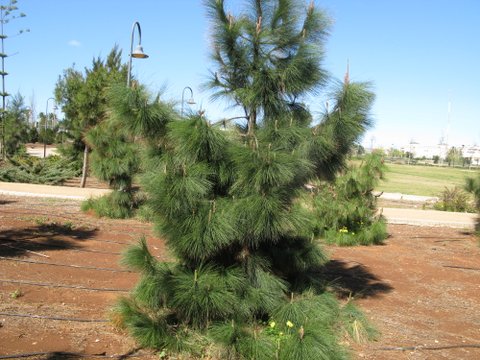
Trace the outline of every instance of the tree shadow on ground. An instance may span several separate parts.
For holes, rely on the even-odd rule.
[[[50,352],[43,360],[71,360],[78,359],[95,358],[93,357],[100,358],[112,358],[112,356],[109,356],[104,353],[92,355],[87,355],[78,353],[68,352]],[[124,354],[118,355],[113,358],[120,360],[130,358],[136,354],[139,349],[134,349]]]
[[[83,247],[77,242],[87,240],[93,237],[96,233],[98,229],[90,229],[76,228],[74,229],[67,225],[57,224],[44,224],[24,228],[10,229],[0,231],[0,256],[9,257],[18,257],[23,256],[32,251],[37,252],[44,250],[57,251],[72,249],[79,249]]]
[[[368,270],[366,266],[357,263],[357,264],[351,267],[351,262],[347,262],[339,260],[331,260],[323,267],[323,275],[329,286],[339,297],[344,298],[352,297],[361,298],[375,297],[393,290],[392,286],[382,281],[374,274]]]
[[[83,358],[82,355],[74,353],[62,352],[51,352],[46,358],[45,356],[45,360],[66,360],[81,359]]]
[[[16,201],[10,200],[0,199],[0,205],[5,205],[10,204],[18,202]]]

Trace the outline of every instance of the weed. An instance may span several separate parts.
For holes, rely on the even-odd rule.
[[[12,299],[16,299],[22,297],[24,295],[22,291],[20,290],[22,289],[17,289],[9,294]]]
[[[66,221],[62,226],[66,231],[70,231],[74,230],[75,226],[72,221]]]
[[[36,217],[33,219],[35,223],[39,226],[45,226],[51,224],[50,219],[47,217]]]

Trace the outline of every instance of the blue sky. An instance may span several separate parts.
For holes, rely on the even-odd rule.
[[[364,135],[364,146],[403,146],[412,140],[428,144],[436,144],[445,135],[450,145],[480,144],[480,0],[326,0],[314,2],[329,13],[334,22],[326,47],[324,66],[334,78],[343,79],[348,58],[352,80],[373,82],[377,98],[373,109],[374,127]],[[133,21],[139,21],[142,29],[142,45],[151,58],[144,60],[134,60],[132,74],[155,91],[165,88],[165,97],[180,101],[184,86],[192,86],[197,104],[192,106],[193,111],[201,106],[212,120],[221,118],[224,113],[224,104],[210,102],[208,93],[202,93],[201,86],[213,65],[209,58],[209,23],[201,0],[19,0],[18,7],[28,16],[6,25],[5,34],[12,35],[22,28],[30,28],[30,33],[6,39],[5,52],[11,56],[6,59],[6,86],[9,93],[21,92],[29,106],[33,98],[36,113],[45,111],[47,99],[52,96],[55,83],[64,70],[74,64],[77,69],[89,68],[93,57],[105,57],[115,44],[119,45],[127,62]],[[310,105],[313,111],[320,111],[326,98],[311,99]],[[245,0],[226,0],[234,8],[241,7]],[[448,116],[449,101],[451,110]]]

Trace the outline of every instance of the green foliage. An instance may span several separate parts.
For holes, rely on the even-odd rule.
[[[123,191],[112,191],[111,193],[98,198],[91,198],[81,203],[81,207],[82,211],[87,211],[92,210],[98,217],[106,217],[116,219],[123,219],[132,217],[137,206],[134,200],[134,196],[132,193]]]
[[[473,194],[475,202],[475,206],[476,210],[479,215],[477,219],[476,230],[477,234],[480,235],[480,175],[479,175],[475,178],[467,178],[465,186],[465,190],[468,192]]]
[[[280,115],[286,113],[296,115],[305,110],[304,105],[296,101],[299,97],[314,93],[325,83],[327,76],[320,64],[323,57],[323,46],[328,30],[330,21],[323,12],[314,8],[313,4],[304,12],[299,10],[304,7],[301,1],[253,1],[248,11],[241,15],[235,16],[225,10],[225,1],[206,0],[209,17],[213,24],[213,44],[212,59],[217,67],[206,86],[215,90],[214,98],[225,97],[244,109],[249,133],[253,131],[257,123],[274,121]]]
[[[384,174],[385,168],[382,157],[373,154],[365,157],[364,162],[358,167],[352,166],[332,183],[320,182],[310,197],[306,199],[308,205],[313,207],[317,222],[315,226],[315,233],[323,238],[329,243],[335,243],[341,246],[380,244],[387,236],[386,225],[383,219],[376,217],[376,199],[372,192]]]
[[[24,97],[19,93],[12,97],[10,101],[4,117],[5,145],[5,151],[7,156],[11,156],[22,150],[24,145],[29,140],[29,126],[28,122],[29,116],[29,112],[24,103]]]
[[[0,167],[0,181],[56,185],[61,184],[66,180],[79,175],[79,170],[67,160],[57,156],[50,156],[44,159],[38,158],[24,154],[9,158],[8,162],[4,166]]]
[[[35,143],[39,141],[39,134],[37,129],[35,128],[37,127],[30,127],[29,131],[28,129],[27,142],[30,143]]]
[[[21,18],[26,17],[26,14],[20,11],[17,5],[18,0],[8,0],[0,5],[1,40],[2,44],[2,71],[1,75],[3,84],[0,95],[3,99],[3,107],[0,111],[1,123],[1,143],[0,148],[2,160],[5,160],[7,155],[12,155],[17,152],[26,139],[27,132],[26,125],[23,121],[25,110],[19,112],[15,110],[21,110],[17,105],[21,104],[17,101],[20,100],[23,106],[23,99],[19,94],[12,98],[14,111],[11,112],[12,102],[8,110],[5,107],[6,101],[6,97],[10,96],[5,87],[5,76],[9,73],[5,72],[4,59],[9,56],[5,52],[6,50],[4,44],[5,40],[30,31],[29,29],[22,29],[18,30],[17,34],[13,34],[9,36],[5,32],[7,25],[14,20]]]
[[[473,212],[475,211],[473,207],[470,203],[470,198],[466,192],[462,189],[455,186],[452,188],[445,187],[445,188],[439,197],[439,201],[434,204],[434,208],[437,210],[457,212]]]
[[[88,131],[85,141],[93,150],[90,157],[91,163],[91,170],[96,177],[109,183],[114,192],[103,199],[89,201],[83,208],[88,209],[92,208],[100,216],[119,218],[131,217],[144,201],[134,195],[132,185],[134,176],[142,170],[142,151],[146,151],[159,146],[154,142],[148,143],[147,150],[141,146],[143,142],[135,141],[136,136],[151,138],[156,136],[160,137],[164,134],[167,123],[175,117],[171,105],[162,103],[156,98],[151,98],[143,87],[137,87],[133,89],[127,88],[122,84],[113,84],[109,89],[107,97],[112,110],[104,120]]]
[[[94,150],[91,155],[91,170],[96,177],[104,181],[108,181],[110,188],[119,191],[131,192],[132,182],[133,175],[137,172],[139,164],[138,161],[138,150],[135,145],[128,141],[127,137],[119,131],[116,131],[105,121],[89,131],[86,139],[88,143]]]
[[[437,196],[443,191],[445,187],[451,187],[455,186],[460,187],[464,186],[466,177],[475,177],[479,170],[470,169],[472,170],[440,166],[441,167],[434,166],[410,165],[390,163],[384,178],[376,188],[377,191],[392,192],[415,195],[432,196]]]
[[[448,166],[454,166],[458,165],[462,163],[463,155],[462,148],[451,147],[448,151],[447,153],[446,160],[448,164]]]
[[[105,120],[107,116],[108,91],[110,87],[117,83],[125,83],[127,71],[127,66],[121,62],[121,52],[116,45],[110,52],[104,60],[99,57],[93,59],[91,68],[85,68],[84,73],[72,67],[65,70],[56,83],[55,92],[56,101],[60,105],[65,116],[64,125],[67,130],[71,141],[63,145],[60,151],[65,155],[69,156],[72,161],[81,162],[84,155],[85,141],[85,137],[91,128]]]
[[[320,270],[327,258],[314,238],[315,218],[310,210],[299,201],[306,183],[322,178],[332,178],[337,171],[344,168],[346,156],[370,123],[369,111],[374,97],[367,84],[344,81],[332,95],[333,107],[312,125],[313,117],[300,101],[323,86],[326,77],[321,65],[323,39],[327,31],[325,16],[312,5],[305,9],[299,1],[269,0],[251,2],[251,9],[238,17],[227,15],[223,1],[209,0],[207,4],[214,29],[214,59],[219,69],[209,85],[217,91],[217,96],[226,96],[245,111],[248,126],[230,131],[219,130],[200,114],[180,119],[168,104],[151,97],[141,85],[131,89],[111,88],[111,117],[103,126],[109,126],[109,134],[124,135],[119,129],[126,129],[125,142],[131,141],[143,148],[141,171],[146,171],[142,181],[148,194],[148,206],[154,215],[156,229],[178,260],[174,263],[159,262],[149,253],[145,240],[129,249],[123,257],[123,263],[140,273],[140,279],[130,298],[121,300],[118,312],[120,321],[141,344],[174,352],[206,353],[206,348],[215,348],[225,359],[344,359],[346,354],[339,344],[338,331],[341,327],[341,313],[336,300],[326,292]],[[349,183],[343,192],[357,196],[363,190]],[[96,142],[103,137],[95,130],[89,140],[94,148],[103,148]],[[358,170],[366,177],[376,174],[373,168]],[[117,139],[110,139],[112,145],[106,150],[115,151]],[[269,320],[277,322],[279,331],[272,330]],[[373,186],[371,179],[361,182],[364,187]]]
[[[349,337],[358,343],[364,343],[368,341],[374,340],[378,337],[379,333],[369,322],[366,318],[364,314],[357,308],[350,298],[349,301],[342,307],[340,312],[341,322],[342,326]]]

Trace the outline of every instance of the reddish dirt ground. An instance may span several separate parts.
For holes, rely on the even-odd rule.
[[[99,219],[79,212],[79,202],[36,198],[0,196],[0,356],[39,352],[57,352],[34,358],[43,359],[79,358],[72,355],[63,355],[59,352],[112,355],[129,353],[136,349],[135,343],[109,322],[84,322],[13,316],[15,314],[98,321],[109,319],[108,311],[118,298],[135,284],[136,275],[125,271],[118,263],[119,253],[141,236],[145,235],[154,255],[161,259],[168,257],[163,241],[153,236],[150,224],[132,220],[113,220]],[[390,237],[383,246],[342,248],[328,247],[332,259],[324,273],[341,298],[353,297],[382,335],[376,340],[365,344],[349,344],[354,359],[480,359],[480,248],[476,239],[471,233],[455,229],[390,225],[389,229]],[[159,359],[155,356],[142,350],[140,354],[143,359]],[[47,265],[38,262],[80,266],[74,267]],[[50,285],[86,287],[91,289],[56,287]],[[386,350],[405,346],[408,350]]]

